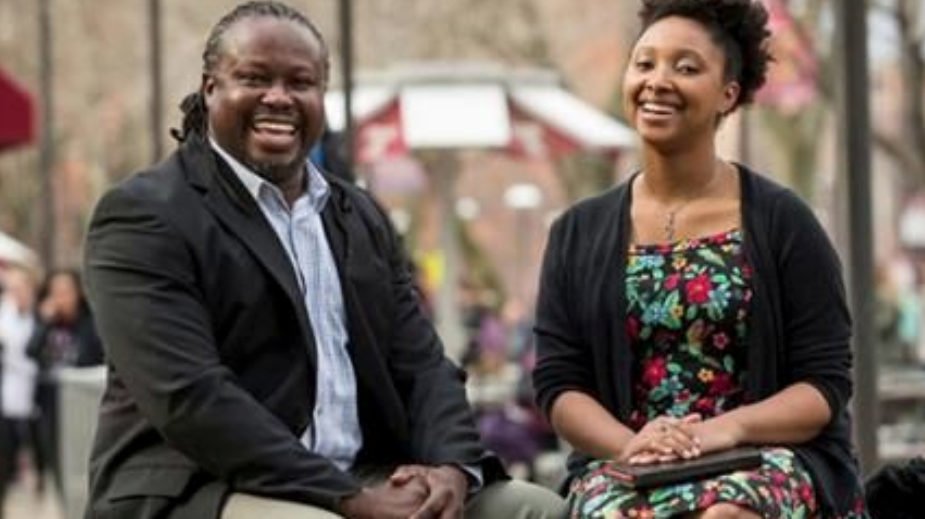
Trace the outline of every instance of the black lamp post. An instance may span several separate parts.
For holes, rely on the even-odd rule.
[[[343,77],[344,117],[343,137],[344,155],[347,171],[353,173],[354,159],[354,128],[352,114],[353,64],[353,29],[352,0],[340,0],[340,14],[339,18],[341,41],[341,64]]]
[[[152,145],[152,162],[158,162],[163,155],[163,121],[162,102],[163,94],[161,36],[161,0],[148,0],[148,8],[150,84],[150,103],[149,107]]]
[[[862,468],[865,473],[873,471],[879,464],[877,430],[879,423],[877,384],[876,336],[874,326],[874,297],[872,245],[870,123],[866,9],[865,0],[844,0],[834,3],[838,26],[836,47],[840,65],[839,89],[838,93],[840,169],[847,174],[849,235],[849,265],[851,299],[854,324],[854,350],[855,382],[854,411],[856,434]]]

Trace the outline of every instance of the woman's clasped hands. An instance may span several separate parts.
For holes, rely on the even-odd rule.
[[[700,414],[690,414],[680,418],[668,416],[661,416],[649,421],[627,442],[618,456],[617,461],[626,462],[639,465],[670,462],[675,460],[696,458],[703,453],[702,442],[694,426],[703,423]]]

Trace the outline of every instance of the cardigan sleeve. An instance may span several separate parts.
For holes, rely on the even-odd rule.
[[[828,237],[809,207],[790,191],[786,191],[778,200],[778,224],[775,235],[778,246],[777,260],[781,293],[784,339],[784,378],[787,383],[806,382],[817,388],[827,400],[834,421],[846,406],[852,394],[852,356],[850,347],[851,319],[847,305],[840,261]]]
[[[533,379],[537,404],[547,417],[557,397],[567,390],[576,390],[593,394],[592,384],[594,380],[586,344],[582,341],[574,315],[575,309],[570,297],[569,274],[566,259],[570,252],[566,250],[567,214],[552,226],[545,252],[539,285],[534,332],[536,340],[537,360],[533,373]]]

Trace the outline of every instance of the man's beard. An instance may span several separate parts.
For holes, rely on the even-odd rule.
[[[246,165],[257,175],[269,182],[275,185],[280,185],[298,175],[305,166],[306,159],[297,159],[291,162],[283,164],[277,163],[262,163],[249,161]]]

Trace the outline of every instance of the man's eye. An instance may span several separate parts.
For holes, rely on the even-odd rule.
[[[244,73],[239,75],[239,79],[243,84],[248,85],[260,85],[265,83],[267,79],[263,75],[255,73]]]
[[[293,89],[300,90],[306,90],[312,88],[316,83],[313,79],[307,78],[298,78],[293,80],[291,84]]]

